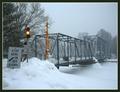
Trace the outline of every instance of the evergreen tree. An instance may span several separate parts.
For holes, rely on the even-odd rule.
[[[19,46],[19,41],[17,28],[16,23],[16,15],[15,11],[16,13],[16,8],[13,3],[3,3],[3,46],[4,52],[6,52],[7,53],[9,45],[10,46]]]

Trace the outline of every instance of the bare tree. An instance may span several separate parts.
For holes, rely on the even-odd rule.
[[[78,38],[83,39],[88,39],[89,35],[87,32],[82,32],[78,34]]]
[[[20,14],[20,17],[17,16],[17,20],[19,31],[23,31],[26,24],[27,25],[28,25],[33,33],[36,34],[40,33],[38,32],[43,33],[45,18],[44,9],[42,9],[40,3],[30,3],[28,6],[28,3],[16,3],[17,8],[18,6],[17,14]]]
[[[116,46],[118,46],[117,39],[118,39],[117,35],[112,38],[112,40],[111,44],[112,42],[111,46],[112,52],[112,56],[113,58],[117,58],[117,51],[118,47]]]
[[[19,41],[24,38],[24,33],[23,35],[24,31],[25,25],[28,25],[33,33],[34,35],[39,33],[43,34],[44,32],[45,21],[45,17],[46,17],[44,13],[45,10],[41,8],[41,7],[40,3],[22,3],[19,2],[15,3],[4,3],[3,6],[3,23],[4,39],[4,48],[5,46],[4,50],[8,50],[8,47],[11,46],[22,46],[22,43]]]
[[[108,32],[104,29],[100,29],[100,31],[98,31],[97,36],[102,38],[102,40],[103,38],[105,42],[106,40],[106,46],[105,44],[106,50],[106,54],[107,58],[111,58],[111,47],[112,37],[111,33]]]

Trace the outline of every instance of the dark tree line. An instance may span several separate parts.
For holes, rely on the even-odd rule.
[[[30,3],[28,6],[28,3],[3,3],[3,50],[5,55],[8,51],[8,49],[10,46],[15,47],[19,47],[23,45],[23,43],[21,43],[21,39],[24,39],[24,35],[23,32],[26,24],[27,25],[30,27],[33,34],[34,35],[40,33],[44,33],[44,24],[46,16],[45,16],[44,12],[45,10],[40,7],[42,6],[38,3]]]

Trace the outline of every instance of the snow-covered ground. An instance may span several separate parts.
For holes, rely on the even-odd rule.
[[[25,62],[22,62],[21,64],[21,68],[19,69],[10,69],[6,67],[7,59],[3,59],[3,64],[2,69],[3,67],[2,75],[3,75],[2,79],[3,89],[43,89],[86,89],[117,89],[118,87],[118,63],[113,63],[109,62],[100,64],[98,63],[90,65],[85,66],[81,65],[77,65],[66,67],[60,67],[59,71],[53,64],[48,61],[42,61],[36,58],[31,58],[30,60],[29,58],[29,63]]]

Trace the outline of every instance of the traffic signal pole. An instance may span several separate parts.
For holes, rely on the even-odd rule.
[[[29,26],[28,28],[26,24],[25,29],[25,33],[26,41],[27,45],[26,43],[27,47],[26,50],[27,48],[27,53],[26,58],[28,63],[28,41],[30,37],[30,29]]]

